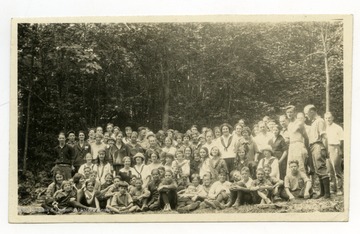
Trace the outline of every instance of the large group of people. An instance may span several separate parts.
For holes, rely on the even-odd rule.
[[[139,127],[136,132],[130,127],[126,127],[123,132],[111,123],[107,124],[105,132],[102,127],[78,132],[77,139],[74,131],[70,131],[66,134],[62,132],[58,135],[58,144],[54,150],[54,166],[52,170],[54,181],[48,186],[43,207],[48,214],[54,214],[83,211],[118,213],[141,212],[161,210],[167,211],[190,212],[197,209],[225,209],[229,207],[238,207],[245,204],[271,204],[282,200],[330,198],[332,193],[339,196],[343,194],[343,130],[334,120],[332,113],[328,112],[321,118],[314,105],[306,105],[302,112],[295,113],[295,106],[284,107],[284,114],[277,119],[272,119],[267,116],[250,128],[242,118],[233,127],[228,122],[214,128],[204,127],[200,129],[194,125],[184,133],[172,129],[160,130],[155,133],[146,127]],[[313,186],[316,176],[319,181],[319,194],[314,193]]]

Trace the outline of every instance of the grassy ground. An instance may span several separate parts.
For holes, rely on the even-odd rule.
[[[282,201],[276,203],[276,206],[272,205],[245,205],[238,208],[228,208],[223,210],[207,209],[199,209],[192,212],[193,213],[198,213],[202,214],[207,213],[301,213],[324,212],[344,212],[344,200],[343,196],[337,196],[333,194],[330,199],[324,199],[322,198],[317,200],[313,199],[306,200],[300,199],[289,202]],[[36,203],[29,206],[18,206],[18,213],[21,215],[38,215],[43,214],[44,211],[39,204]],[[72,213],[67,215],[100,215],[98,214],[108,215],[108,213],[104,212],[99,213],[81,212],[76,213]],[[150,211],[146,214],[167,214],[169,213],[174,214],[179,213],[176,211],[167,211],[169,212],[160,211],[152,212]],[[144,213],[134,213],[134,215],[140,215]]]

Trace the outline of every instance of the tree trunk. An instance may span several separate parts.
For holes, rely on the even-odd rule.
[[[323,45],[324,59],[325,70],[326,82],[326,112],[329,112],[330,110],[330,81],[328,65],[327,50],[326,44],[327,36],[326,31],[324,32],[323,30],[321,37]]]
[[[162,123],[162,128],[163,130],[167,130],[169,125],[169,106],[170,88],[170,81],[169,72],[167,71],[165,76],[163,66],[162,64],[160,65],[161,69],[163,88],[163,98],[164,96],[163,104]]]
[[[25,139],[24,151],[23,160],[23,173],[25,173],[27,169],[27,163],[28,145],[28,138],[30,122],[30,116],[31,94],[31,89],[29,89],[29,91],[27,103],[27,113],[26,122]]]

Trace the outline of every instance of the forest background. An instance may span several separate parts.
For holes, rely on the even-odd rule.
[[[265,115],[275,118],[283,112],[282,107],[291,104],[296,106],[298,112],[309,103],[314,104],[322,115],[327,109],[333,112],[337,123],[343,124],[343,26],[341,21],[326,22],[244,23],[127,23],[102,24],[98,23],[56,24],[18,24],[18,164],[19,174],[26,175],[27,171],[35,177],[53,166],[52,149],[56,146],[58,131],[85,130],[91,127],[104,126],[109,122],[123,129],[126,125],[136,129],[140,126],[146,126],[154,131],[171,128],[184,132],[192,125],[213,127],[224,122],[234,124],[242,117],[250,127]]]

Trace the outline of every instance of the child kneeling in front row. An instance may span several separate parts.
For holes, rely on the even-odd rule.
[[[296,198],[303,198],[308,199],[312,197],[312,192],[313,194],[311,180],[308,178],[306,174],[298,170],[299,168],[299,162],[296,160],[292,160],[294,161],[289,162],[290,174],[286,175],[284,181],[285,179],[284,185],[285,189],[281,192],[281,197],[285,199],[286,200],[293,200]]]
[[[133,212],[141,210],[139,206],[133,204],[133,200],[130,194],[127,192],[128,184],[127,182],[121,181],[119,184],[119,192],[116,193],[112,198],[111,203],[107,207],[111,212],[118,213]]]

